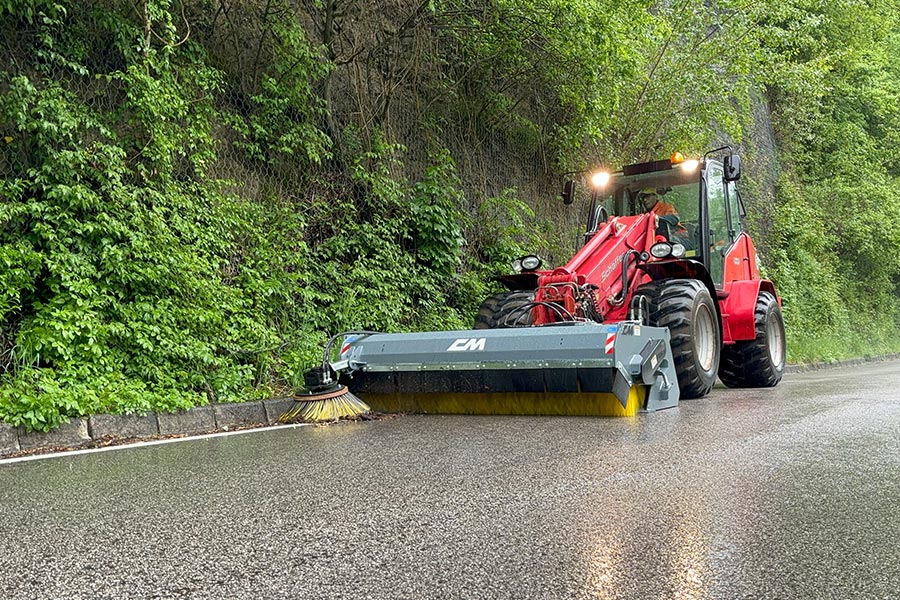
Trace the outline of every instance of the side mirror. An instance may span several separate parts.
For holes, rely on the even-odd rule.
[[[569,180],[564,183],[564,187],[561,195],[564,205],[571,205],[574,201],[575,190],[576,182],[573,180]]]
[[[739,155],[735,154],[730,154],[725,157],[724,164],[724,180],[727,182],[739,181],[741,177],[741,159]]]

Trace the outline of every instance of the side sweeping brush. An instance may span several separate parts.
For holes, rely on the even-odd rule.
[[[296,405],[279,418],[279,422],[289,422],[299,418],[303,420],[316,422],[337,420],[341,418],[356,417],[369,412],[370,408],[367,404],[350,392],[347,387],[342,385],[336,381],[334,371],[327,365],[323,367],[317,367],[307,372],[304,377],[307,390],[298,394],[295,398]]]
[[[342,418],[353,418],[370,412],[370,407],[337,381],[337,374],[328,362],[334,340],[346,334],[369,334],[373,332],[346,332],[332,337],[327,343],[322,364],[304,373],[305,390],[295,396],[295,406],[281,416],[279,422],[285,423],[300,419],[313,422],[332,421]]]

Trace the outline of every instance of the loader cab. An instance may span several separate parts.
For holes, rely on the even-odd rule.
[[[618,216],[632,216],[652,211],[660,217],[657,233],[670,240],[679,242],[686,247],[685,258],[702,260],[701,196],[702,192],[700,162],[694,161],[674,165],[668,160],[627,166],[621,171],[611,175],[607,184],[603,186],[595,186],[595,193],[592,199],[591,210],[603,210]],[[588,222],[588,232],[596,230],[600,223],[595,220]],[[656,202],[651,208],[648,198]]]
[[[721,289],[723,285],[725,261],[724,257],[741,232],[740,218],[744,213],[737,190],[737,181],[741,175],[740,158],[730,153],[721,161],[705,157],[701,160],[670,159],[627,166],[622,171],[605,176],[601,182],[595,179],[585,243],[609,215],[632,216],[649,211],[643,200],[650,192],[655,192],[660,202],[666,203],[654,211],[657,215],[672,214],[677,216],[668,228],[656,231],[671,241],[680,243],[686,247],[684,258],[702,263],[707,268],[715,285]],[[668,217],[659,222],[671,222],[674,218]]]

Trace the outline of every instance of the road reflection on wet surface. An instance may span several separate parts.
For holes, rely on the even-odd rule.
[[[406,416],[380,421],[273,431],[0,466],[0,502],[4,516],[0,538],[0,597],[17,598],[746,598],[897,598],[900,588],[900,361],[789,376],[773,390],[715,390],[707,399],[683,401],[677,409],[619,419],[574,418]]]

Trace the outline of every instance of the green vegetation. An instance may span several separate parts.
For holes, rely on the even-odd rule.
[[[44,431],[72,417],[99,412],[132,413],[267,396],[293,390],[329,334],[348,329],[398,330],[465,327],[512,257],[536,249],[557,264],[569,256],[581,219],[555,203],[561,173],[601,163],[618,164],[682,151],[699,152],[724,139],[740,146],[747,160],[749,222],[771,276],[785,298],[791,359],[815,360],[900,350],[900,158],[900,11],[891,4],[851,0],[741,0],[653,2],[634,0],[450,0],[443,2],[320,0],[207,3],[202,0],[89,0],[71,6],[52,0],[0,0],[0,284],[0,420]]]
[[[792,359],[820,360],[895,352],[900,348],[900,305],[898,301],[900,234],[900,164],[897,160],[896,143],[900,134],[900,107],[898,9],[893,3],[849,2],[801,2],[769,14],[764,21],[769,32],[769,51],[788,60],[778,65],[769,88],[779,143],[782,170],[769,238],[771,272],[788,307]]]

